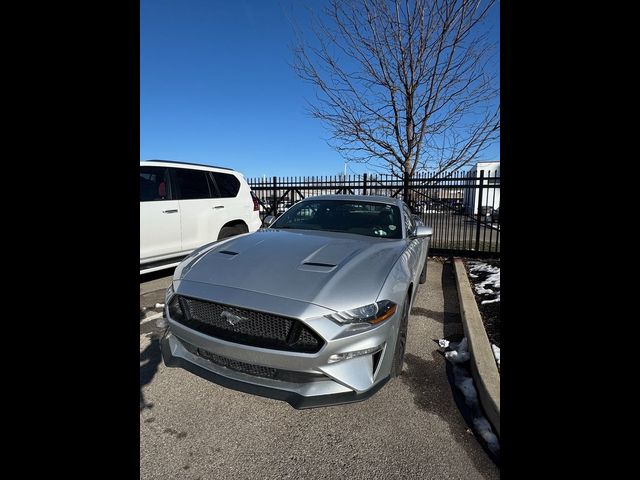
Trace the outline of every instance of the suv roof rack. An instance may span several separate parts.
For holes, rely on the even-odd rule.
[[[199,164],[195,163],[178,161],[170,160],[164,160],[151,159],[147,160],[142,160],[140,161],[147,162],[152,162],[171,163],[187,165],[200,166],[212,168],[215,168],[227,170],[234,171],[232,168],[224,167],[213,165]]]

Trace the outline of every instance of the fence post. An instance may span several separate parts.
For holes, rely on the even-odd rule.
[[[480,175],[480,186],[478,194],[478,206],[476,228],[476,234],[475,251],[477,252],[479,251],[480,231],[481,223],[482,201],[483,188],[484,170],[481,170]]]
[[[277,177],[273,175],[273,195],[272,210],[271,215],[276,216],[277,214]]]
[[[363,195],[367,195],[367,173],[364,173],[363,178]]]

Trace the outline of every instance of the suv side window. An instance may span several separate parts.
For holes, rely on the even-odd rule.
[[[231,198],[236,197],[240,188],[240,182],[234,175],[217,172],[211,172],[214,178],[220,193],[220,197],[225,198]]]
[[[177,198],[183,200],[209,198],[213,197],[207,176],[207,172],[199,170],[176,168],[172,168],[172,173],[177,192]]]
[[[142,202],[166,200],[170,199],[170,187],[168,179],[168,169],[164,167],[151,167],[140,167],[140,201]]]
[[[403,210],[404,216],[403,214],[405,224],[405,228],[407,233],[407,237],[415,233],[416,229],[416,224],[412,214],[411,213],[409,209],[405,206],[403,206]]]

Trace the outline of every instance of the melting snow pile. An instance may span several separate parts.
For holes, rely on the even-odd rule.
[[[465,336],[461,342],[450,342],[442,338],[438,342],[442,348],[450,348],[445,353],[445,357],[452,363],[453,369],[454,383],[464,396],[466,405],[470,408],[473,417],[472,422],[476,433],[482,437],[490,451],[495,455],[499,455],[500,449],[499,441],[497,437],[493,432],[490,424],[483,413],[478,399],[478,395],[472,378],[469,374],[468,369],[461,365],[470,359],[467,340]],[[499,364],[499,348],[492,345],[495,354],[497,348],[497,360]]]
[[[453,363],[462,363],[468,361],[470,358],[470,353],[468,352],[467,341],[465,336],[460,343],[450,343],[448,347],[452,350],[445,352],[445,358]]]
[[[485,304],[499,302],[500,300],[500,268],[482,262],[470,261],[468,263],[469,275],[473,278],[478,278],[479,274],[483,273],[488,275],[485,279],[474,286],[475,291],[479,295],[495,295],[495,297],[484,300],[480,303]]]
[[[492,350],[498,366],[499,369],[500,367],[500,347],[497,346],[493,344],[491,344]]]

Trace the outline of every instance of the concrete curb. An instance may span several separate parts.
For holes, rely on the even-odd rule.
[[[461,314],[465,334],[471,354],[471,368],[473,376],[479,395],[479,400],[498,436],[500,436],[500,377],[491,346],[483,324],[482,320],[466,270],[462,259],[455,257],[454,262],[455,273]]]

